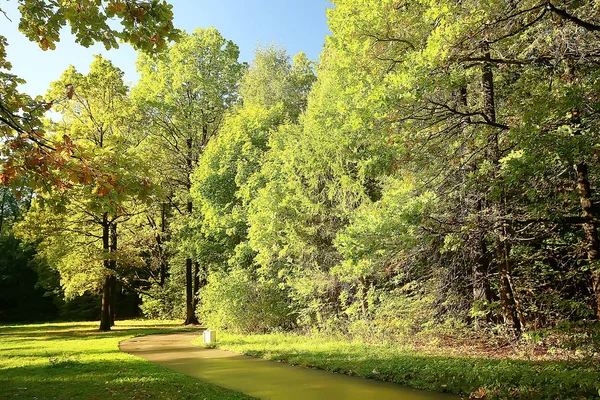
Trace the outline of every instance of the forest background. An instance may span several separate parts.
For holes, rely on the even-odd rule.
[[[141,313],[151,318],[176,318],[234,332],[298,331],[365,338],[376,343],[409,338],[531,338],[547,347],[549,332],[570,331],[561,344],[576,347],[583,341],[597,352],[600,285],[598,226],[598,52],[599,10],[596,2],[450,1],[337,0],[327,14],[330,32],[318,63],[274,46],[259,47],[251,64],[239,62],[239,48],[213,28],[178,33],[167,23],[164,38],[138,36],[140,80],[132,89],[124,84],[122,71],[99,55],[85,75],[70,67],[52,84],[44,98],[33,99],[17,91],[19,82],[0,52],[2,111],[2,174],[0,228],[0,319],[6,321],[56,318],[101,319],[100,329],[109,330],[115,319]],[[43,35],[33,29],[29,36],[52,49],[52,31]],[[50,107],[63,118],[43,119]],[[109,48],[120,38],[101,38]],[[118,6],[109,12],[126,12]]]

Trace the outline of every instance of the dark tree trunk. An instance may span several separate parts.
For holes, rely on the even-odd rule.
[[[109,291],[109,309],[110,323],[111,327],[115,325],[116,309],[116,301],[118,292],[117,289],[117,281],[113,275],[109,277],[110,282]]]
[[[167,262],[165,251],[163,247],[163,242],[166,232],[166,203],[163,200],[161,208],[161,232],[159,237],[159,241],[158,246],[159,244],[160,264],[160,287],[164,286],[167,276],[167,271],[168,267]]]
[[[579,197],[583,218],[590,221],[583,224],[583,228],[585,240],[584,245],[588,261],[591,266],[591,275],[594,307],[597,319],[600,319],[600,272],[595,268],[600,256],[600,247],[596,225],[592,220],[594,217],[594,210],[592,200],[592,191],[589,179],[588,165],[584,162],[580,162],[573,165],[577,176],[576,186]],[[571,125],[573,126],[575,135],[580,135],[581,131],[580,127],[581,121],[581,115],[579,110],[576,109],[571,112]]]
[[[186,316],[185,325],[194,324],[199,324],[198,320],[195,314],[195,309],[194,290],[193,286],[194,282],[193,278],[192,261],[189,257],[186,260]],[[191,185],[191,176],[193,165],[192,138],[187,138],[187,148],[188,152],[187,159],[187,188],[188,192],[187,211],[188,217],[191,218],[193,209],[193,207],[190,195]]]
[[[2,199],[2,203],[0,205],[0,235],[2,234],[4,218],[5,207],[6,201],[6,197],[8,189],[7,187],[2,187],[3,193]]]
[[[600,249],[597,229],[595,223],[591,221],[595,214],[593,214],[592,195],[588,174],[588,167],[586,163],[580,162],[574,166],[577,176],[577,190],[579,195],[583,218],[591,220],[583,224],[583,228],[585,237],[585,247],[588,261],[592,266],[592,287],[594,296],[595,312],[598,319],[600,319],[600,272],[595,268],[595,264],[599,261],[600,255]]]
[[[480,303],[489,303],[493,301],[493,297],[489,280],[489,267],[490,261],[487,248],[484,225],[480,215],[483,208],[482,205],[483,201],[480,197],[481,193],[471,193],[467,195],[465,207],[468,214],[475,214],[475,226],[469,233],[468,241],[471,251],[470,255],[471,265],[471,280],[473,300],[473,304]],[[468,96],[467,87],[462,87],[459,96],[459,101],[465,113],[469,113]],[[474,163],[470,162],[465,167],[463,175],[463,184],[466,185],[467,181],[466,176],[470,173],[474,172],[476,168]],[[468,157],[470,152],[466,143],[463,152],[463,157]],[[465,121],[470,124],[473,120],[468,116]],[[477,317],[474,322],[478,326],[481,319]],[[493,105],[493,95],[490,101]]]
[[[186,325],[195,324],[199,323],[197,318],[195,314],[195,304],[193,288],[193,278],[192,261],[189,257],[186,261],[186,319],[184,323]]]
[[[194,268],[194,309],[196,309],[198,304],[198,296],[200,288],[200,267],[198,262],[194,262],[193,264]]]
[[[498,265],[500,273],[500,298],[503,317],[506,324],[516,335],[520,335],[522,328],[522,318],[518,318],[521,314],[513,290],[511,271],[510,242],[509,228],[504,224],[496,233],[496,252]],[[483,103],[484,113],[489,123],[495,124],[497,121],[495,103],[494,77],[491,64],[486,62],[482,68],[482,83]],[[489,162],[493,165],[498,166],[501,158],[501,155],[498,136],[500,131],[496,128],[490,127],[490,131],[487,142],[487,155]],[[505,216],[504,194],[502,199],[496,206],[500,208],[500,214]],[[486,45],[484,58],[490,58],[489,48]]]
[[[102,226],[103,230],[102,235],[102,240],[104,255],[104,261],[103,259],[104,266],[108,275],[106,276],[103,287],[101,309],[101,318],[99,330],[102,331],[111,331],[110,301],[111,295],[110,291],[111,283],[111,273],[109,273],[110,269],[110,262],[108,256],[110,249],[109,239],[110,231],[110,225],[108,219],[108,214],[104,212]]]
[[[118,247],[117,238],[118,240],[117,231],[117,223],[113,222],[111,225],[110,240],[110,248],[111,256],[109,264],[112,273],[114,274],[117,268],[116,254]],[[110,295],[109,310],[111,326],[114,326],[114,324],[116,313],[117,284],[117,281],[114,275],[111,275],[110,280]]]
[[[99,330],[102,331],[110,331],[111,329],[110,301],[111,293],[110,294],[111,281],[110,276],[107,276],[104,283],[102,296],[101,311],[101,318]]]
[[[493,75],[491,64],[487,63],[484,63],[482,69],[482,83],[483,103],[484,113],[487,118],[487,122],[496,123],[495,94]],[[497,165],[501,157],[499,148],[498,129],[490,127],[487,143],[487,153],[488,159],[492,164]],[[485,57],[489,58],[490,54],[488,49]]]

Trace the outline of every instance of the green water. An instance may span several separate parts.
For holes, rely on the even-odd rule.
[[[437,393],[413,390],[393,383],[380,382],[278,363],[241,355],[226,351],[202,348],[189,344],[199,333],[182,333],[180,334],[156,335],[135,338],[121,343],[121,350],[160,364],[178,372],[231,389],[240,391],[249,395],[264,399],[299,400],[313,399],[334,400],[338,399],[357,400],[373,399],[408,400],[450,400],[458,397]]]

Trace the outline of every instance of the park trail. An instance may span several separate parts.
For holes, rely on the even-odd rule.
[[[199,336],[198,332],[151,335],[133,338],[120,343],[121,350],[176,371],[229,389],[236,390],[261,399],[284,400],[368,400],[372,399],[393,400],[450,400],[458,397],[437,393],[413,390],[397,384],[381,382],[295,366],[242,355],[227,351],[205,348],[193,345],[191,341]]]

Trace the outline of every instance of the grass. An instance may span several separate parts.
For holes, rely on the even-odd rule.
[[[533,361],[511,358],[497,358],[481,356],[460,356],[440,353],[434,349],[427,351],[413,349],[409,346],[391,345],[380,345],[290,334],[236,335],[225,332],[217,332],[217,347],[239,353],[309,367],[313,367],[339,373],[393,382],[419,389],[453,393],[472,398],[579,399],[600,398],[600,363],[597,357],[573,361]]]
[[[135,336],[183,329],[173,322],[155,321],[118,321],[112,332],[102,333],[97,331],[98,322],[72,323],[56,323],[29,325],[0,325],[0,399],[35,399],[39,400],[62,399],[126,399],[130,400],[153,399],[249,399],[245,395],[185,376],[131,355],[119,351],[117,343]]]

